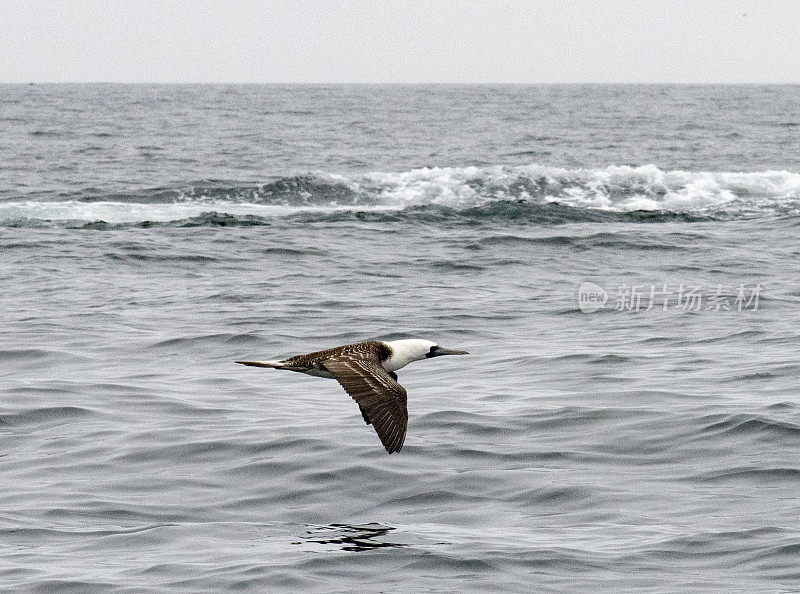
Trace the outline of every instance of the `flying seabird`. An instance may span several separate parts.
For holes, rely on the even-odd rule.
[[[242,365],[288,370],[323,378],[335,379],[358,404],[365,422],[373,425],[381,441],[388,453],[400,451],[405,438],[408,418],[407,405],[407,392],[397,381],[396,371],[415,361],[445,355],[467,355],[467,351],[447,349],[427,340],[417,339],[405,339],[392,341],[368,341],[295,356],[280,360],[256,361],[234,361]]]

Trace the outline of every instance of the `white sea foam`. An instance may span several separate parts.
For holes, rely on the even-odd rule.
[[[296,183],[286,185],[293,191],[284,193],[272,189],[262,194],[256,191],[246,201],[195,194],[170,202],[102,201],[9,201],[0,203],[0,221],[33,220],[122,223],[163,222],[192,218],[211,211],[236,216],[277,217],[303,212],[346,210],[398,210],[414,206],[436,205],[458,209],[476,207],[503,200],[520,200],[543,204],[558,203],[573,207],[623,212],[639,210],[684,213],[731,211],[768,212],[780,208],[800,208],[800,174],[786,171],[744,172],[714,172],[664,171],[652,165],[638,167],[614,166],[598,169],[566,169],[529,165],[517,167],[424,168],[401,172],[376,172],[349,179],[322,174],[288,179]],[[334,181],[338,189],[332,201],[326,192]],[[317,192],[316,200],[309,200],[308,192]]]
[[[616,211],[651,210],[686,212],[721,209],[728,207],[770,207],[800,201],[800,174],[784,171],[771,171],[746,173],[716,172],[663,171],[653,165],[637,167],[613,166],[601,169],[581,169],[571,170],[530,165],[521,167],[461,168],[427,168],[398,173],[375,173],[367,175],[362,185],[372,189],[377,188],[382,200],[399,205],[435,204],[454,207],[477,206],[489,200],[508,199],[521,199],[560,203],[572,206]]]
[[[333,210],[348,210],[347,207],[336,205],[325,207],[295,207],[283,205],[260,204],[225,201],[216,201],[159,203],[111,202],[92,202],[88,203],[72,201],[59,202],[27,201],[0,203],[0,221],[40,220],[45,221],[104,222],[112,224],[177,221],[197,217],[209,212],[238,216],[249,216],[270,217],[285,216],[301,212],[329,212]],[[371,207],[370,210],[386,210],[383,208]]]

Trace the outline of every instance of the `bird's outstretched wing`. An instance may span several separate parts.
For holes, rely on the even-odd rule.
[[[392,453],[401,450],[405,438],[408,418],[406,390],[383,368],[377,355],[373,357],[364,358],[364,352],[351,354],[345,353],[326,359],[323,364],[348,393],[359,405],[365,420],[373,425],[387,452]]]

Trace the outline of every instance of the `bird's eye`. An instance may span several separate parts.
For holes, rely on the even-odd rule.
[[[439,347],[438,345],[433,345],[430,349],[426,356],[428,358],[435,356]]]

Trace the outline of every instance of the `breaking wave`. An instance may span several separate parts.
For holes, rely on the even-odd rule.
[[[107,224],[112,225],[134,225],[185,222],[189,224],[261,224],[277,217],[299,216],[304,219],[335,220],[357,217],[380,220],[411,217],[446,218],[506,218],[543,221],[602,220],[724,219],[768,214],[793,215],[800,213],[800,174],[786,171],[734,172],[664,171],[651,164],[639,167],[613,166],[600,169],[565,169],[532,165],[517,167],[422,168],[403,172],[375,172],[353,177],[319,173],[280,178],[261,184],[240,184],[199,182],[189,187],[159,188],[123,194],[103,193],[95,188],[48,200],[6,199],[0,203],[0,223],[6,226]]]

